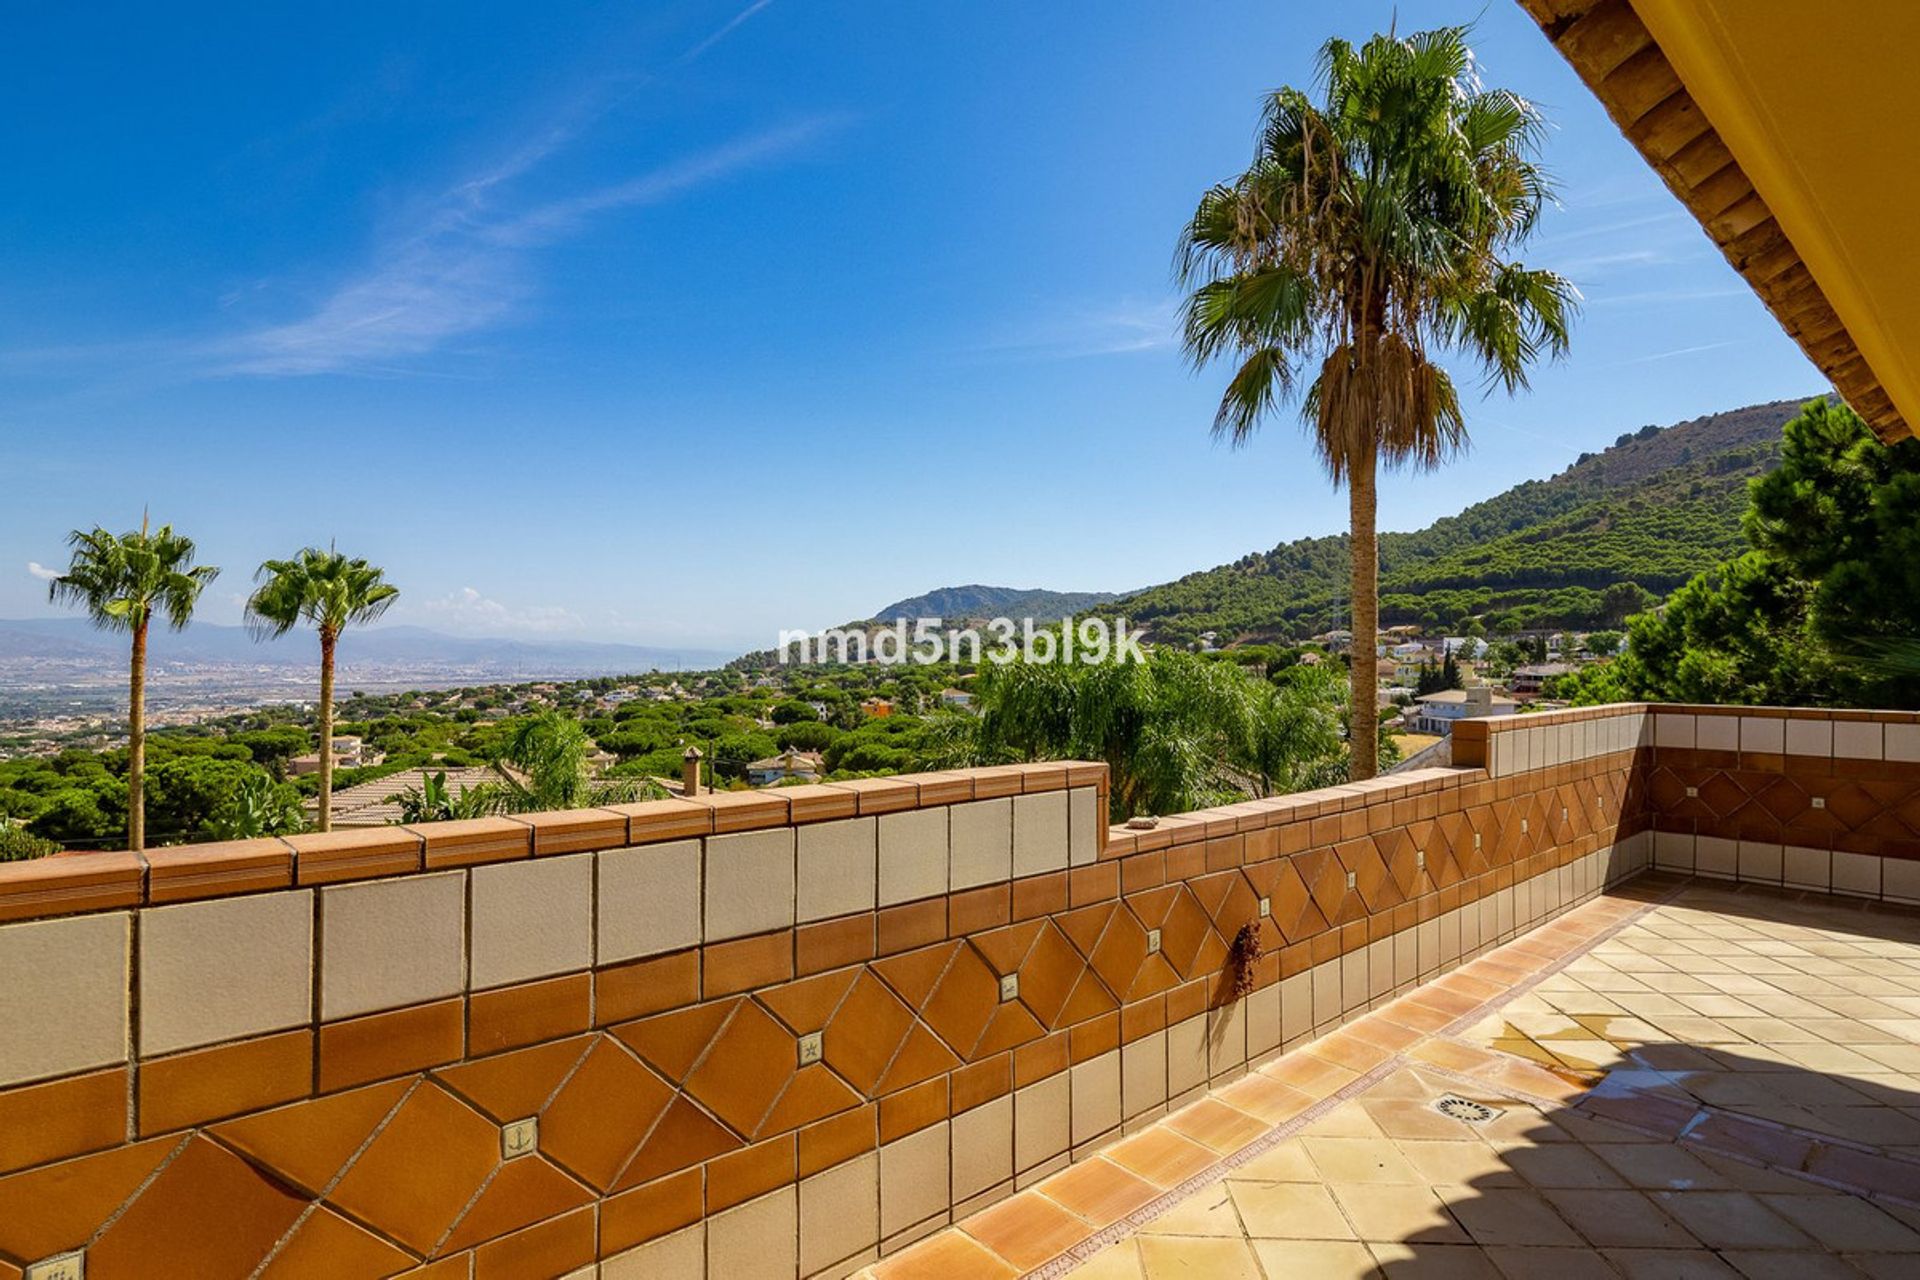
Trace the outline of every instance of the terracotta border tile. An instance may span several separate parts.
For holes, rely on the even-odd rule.
[[[627,844],[629,816],[606,809],[576,809],[515,814],[513,818],[533,828],[533,854],[537,857],[564,853],[583,852],[622,847]]]
[[[126,852],[75,852],[26,861],[0,864],[0,922],[56,916],[141,905],[144,895],[145,863],[139,855]]]
[[[713,809],[688,800],[668,798],[659,800],[606,806],[606,811],[624,816],[628,823],[627,844],[638,845],[705,836],[712,832]]]
[[[402,828],[421,837],[424,842],[424,867],[430,870],[531,857],[533,829],[525,824],[498,816],[412,825]]]
[[[400,826],[372,828],[350,828],[323,833],[313,832],[293,835],[283,838],[294,851],[296,882],[304,886],[374,878],[420,871],[423,865],[425,842],[418,834]]]
[[[631,1190],[607,1197],[601,1204],[599,1254],[603,1259],[702,1220],[704,1209],[704,1169],[695,1166]]]
[[[291,887],[293,880],[293,847],[275,836],[258,839],[165,847],[147,851],[148,877],[147,902],[154,905]]]
[[[0,1092],[0,1172],[7,1172],[120,1145],[128,1139],[127,1101],[130,1084],[129,1067],[119,1067]]]
[[[699,984],[700,954],[697,948],[598,969],[594,974],[596,1026],[606,1026],[695,1003],[700,999]]]

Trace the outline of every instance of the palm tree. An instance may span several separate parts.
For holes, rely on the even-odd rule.
[[[70,534],[71,559],[68,571],[50,582],[50,600],[82,606],[96,627],[130,634],[128,798],[128,849],[144,849],[145,687],[148,632],[156,612],[175,630],[186,628],[203,588],[219,574],[215,566],[196,566],[193,540],[175,533],[169,524],[152,531],[145,517],[139,531],[116,535],[101,527]]]
[[[1466,444],[1466,429],[1456,387],[1433,353],[1464,355],[1509,393],[1525,386],[1528,367],[1544,354],[1563,355],[1579,293],[1557,273],[1527,268],[1507,255],[1531,234],[1550,187],[1533,157],[1544,126],[1536,107],[1510,91],[1481,88],[1463,27],[1406,36],[1376,35],[1359,48],[1332,39],[1318,57],[1323,101],[1286,87],[1269,96],[1251,167],[1205,194],[1181,237],[1177,270],[1191,291],[1183,311],[1184,347],[1197,367],[1228,355],[1239,362],[1215,416],[1214,433],[1243,445],[1270,411],[1300,390],[1311,437],[1332,480],[1349,488],[1352,561],[1351,778],[1364,779],[1377,772],[1377,624],[1376,472],[1380,464],[1434,468]]]
[[[336,645],[342,632],[350,625],[371,622],[384,613],[400,592],[383,580],[383,571],[363,559],[349,558],[331,547],[325,550],[308,546],[291,559],[265,561],[255,577],[259,584],[246,604],[246,615],[258,639],[281,637],[304,619],[318,631],[321,655],[318,829],[330,831],[333,769],[333,693]]]

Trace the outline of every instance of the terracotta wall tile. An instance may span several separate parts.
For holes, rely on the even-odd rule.
[[[605,1199],[601,1206],[599,1252],[603,1259],[700,1221],[704,1212],[704,1169],[692,1168]]]
[[[793,1182],[797,1173],[795,1135],[787,1135],[718,1157],[707,1164],[707,1213],[712,1215]]]
[[[261,1275],[261,1280],[331,1280],[344,1275],[384,1276],[406,1268],[415,1259],[322,1205],[301,1223],[290,1240],[275,1255]]]
[[[594,1261],[597,1226],[597,1207],[589,1206],[482,1246],[474,1252],[473,1280],[516,1280],[531,1276],[562,1276]]]
[[[147,1061],[138,1072],[138,1130],[144,1137],[258,1110],[306,1096],[314,1084],[314,1035],[305,1029]]]
[[[605,1026],[694,1002],[699,998],[700,954],[696,949],[603,969],[594,973],[596,1025]]]
[[[944,896],[882,909],[877,913],[877,953],[883,957],[922,946],[945,937],[947,924],[947,900]]]
[[[134,1195],[161,1163],[182,1145],[178,1138],[146,1141],[0,1179],[0,1255],[35,1261],[80,1248]]]
[[[789,931],[781,931],[709,946],[703,952],[703,996],[710,999],[790,979],[793,975],[793,934]]]
[[[801,1128],[797,1135],[798,1176],[806,1177],[875,1149],[878,1144],[878,1105],[869,1104]]]
[[[946,1119],[949,1111],[949,1079],[943,1076],[887,1096],[880,1100],[880,1140],[884,1144]]]
[[[316,1195],[324,1190],[409,1091],[412,1081],[395,1080],[310,1100],[234,1120],[212,1127],[218,1139],[294,1186]]]
[[[586,1030],[592,1023],[593,975],[582,973],[473,994],[469,1002],[468,1052],[475,1055],[490,1053],[568,1036]]]
[[[136,1276],[164,1280],[249,1275],[294,1222],[307,1202],[286,1190],[236,1156],[203,1137],[194,1137],[87,1251],[88,1273],[99,1277]]]
[[[442,1089],[428,1082],[415,1089],[329,1194],[330,1202],[423,1255],[444,1236],[500,1163],[500,1129]]]
[[[324,1092],[396,1076],[461,1059],[465,1046],[464,1002],[457,999],[324,1025],[320,1028],[318,1086]]]

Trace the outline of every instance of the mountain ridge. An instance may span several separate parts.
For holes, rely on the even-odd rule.
[[[1808,397],[1746,406],[1661,427],[1650,423],[1544,480],[1529,480],[1415,531],[1380,534],[1381,623],[1447,626],[1478,617],[1492,630],[1607,625],[1618,621],[1601,601],[1607,589],[1628,582],[1659,596],[1745,547],[1740,528],[1748,480],[1777,465],[1782,427]],[[1218,642],[1297,639],[1347,624],[1348,573],[1347,534],[1301,538],[1122,597],[1110,606],[1162,642],[1187,642],[1214,631]]]
[[[1022,618],[1031,617],[1036,623],[1051,622],[1118,599],[1118,592],[1074,592],[989,586],[977,583],[940,588],[898,601],[876,612],[870,620],[888,622],[898,619],[938,618],[950,621],[985,620],[997,617]]]

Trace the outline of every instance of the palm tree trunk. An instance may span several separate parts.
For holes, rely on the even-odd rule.
[[[333,772],[333,755],[331,746],[334,716],[334,674],[336,634],[323,627],[320,631],[321,659],[321,675],[319,721],[319,786],[318,829],[323,832],[331,830],[331,803]]]
[[[130,664],[129,694],[128,827],[128,848],[137,852],[145,848],[144,810],[144,748],[145,744],[144,695],[148,624],[144,619],[134,627]]]
[[[1374,777],[1378,770],[1378,692],[1377,669],[1378,600],[1376,454],[1371,446],[1355,445],[1349,459],[1352,642],[1350,649],[1350,780],[1359,781]]]

